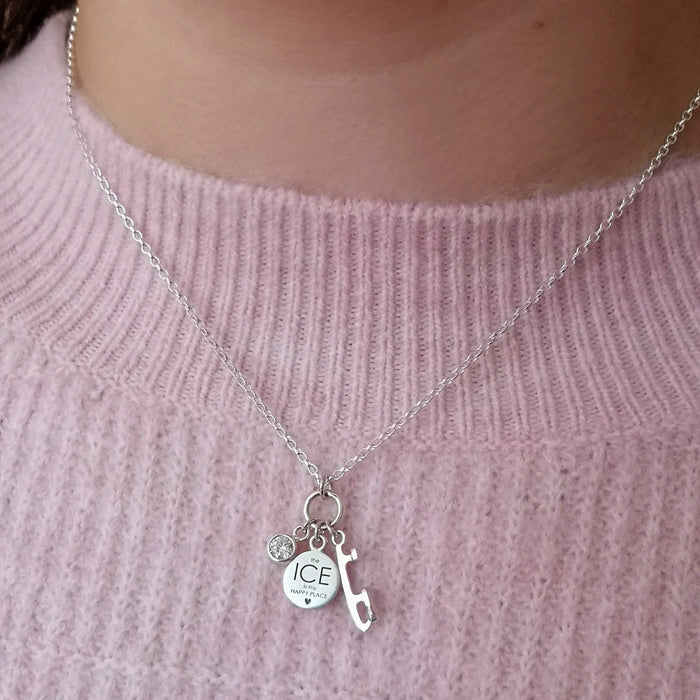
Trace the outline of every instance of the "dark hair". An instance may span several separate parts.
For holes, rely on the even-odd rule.
[[[0,61],[6,60],[20,51],[36,34],[46,19],[55,12],[72,7],[76,0],[0,0]]]

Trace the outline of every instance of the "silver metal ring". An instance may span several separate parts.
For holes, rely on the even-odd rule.
[[[307,521],[304,525],[298,526],[294,529],[293,533],[293,537],[298,541],[303,541],[309,537],[309,527],[310,523]]]
[[[334,546],[343,545],[345,541],[345,533],[341,530],[334,530],[331,535],[331,540]]]
[[[307,522],[311,520],[309,513],[309,506],[313,499],[317,497],[324,498],[332,498],[335,502],[337,509],[336,515],[332,520],[328,522],[328,526],[331,527],[335,526],[341,518],[343,513],[343,509],[342,504],[337,494],[331,490],[327,490],[324,495],[318,490],[311,493],[307,498],[304,505],[304,516]]]
[[[326,547],[327,541],[325,537],[317,532],[309,540],[309,546],[311,550],[317,551],[321,551]]]

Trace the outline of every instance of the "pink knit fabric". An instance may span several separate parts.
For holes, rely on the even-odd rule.
[[[68,14],[50,19],[32,44],[0,69],[0,693],[5,698],[700,698],[700,313],[700,157],[672,158],[618,224],[517,327],[404,429],[336,485],[347,511],[342,524],[360,557],[349,569],[355,588],[367,587],[379,619],[364,636],[352,626],[343,598],[313,612],[294,608],[281,592],[282,567],[264,553],[268,535],[298,526],[312,481],[223,369],[126,234],[85,162],[70,127],[64,103],[64,39]],[[146,237],[244,373],[316,462],[327,469],[349,458],[456,364],[558,265],[623,196],[633,180],[481,206],[338,199],[209,177],[149,155],[125,142],[78,97],[78,114],[99,163]]]

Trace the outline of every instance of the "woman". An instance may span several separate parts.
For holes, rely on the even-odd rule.
[[[2,601],[2,693],[9,697],[692,697],[700,693],[698,659],[700,516],[698,245],[700,225],[700,127],[686,112],[678,142],[635,197],[629,193],[698,90],[700,8],[552,2],[504,6],[491,3],[190,3],[83,0],[79,14],[44,8],[47,19],[29,43],[13,43],[0,70],[2,153],[0,164],[0,290]]]

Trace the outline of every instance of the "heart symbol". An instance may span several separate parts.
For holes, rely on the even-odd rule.
[[[306,604],[309,605],[311,601],[311,599],[306,598],[305,601]]]

